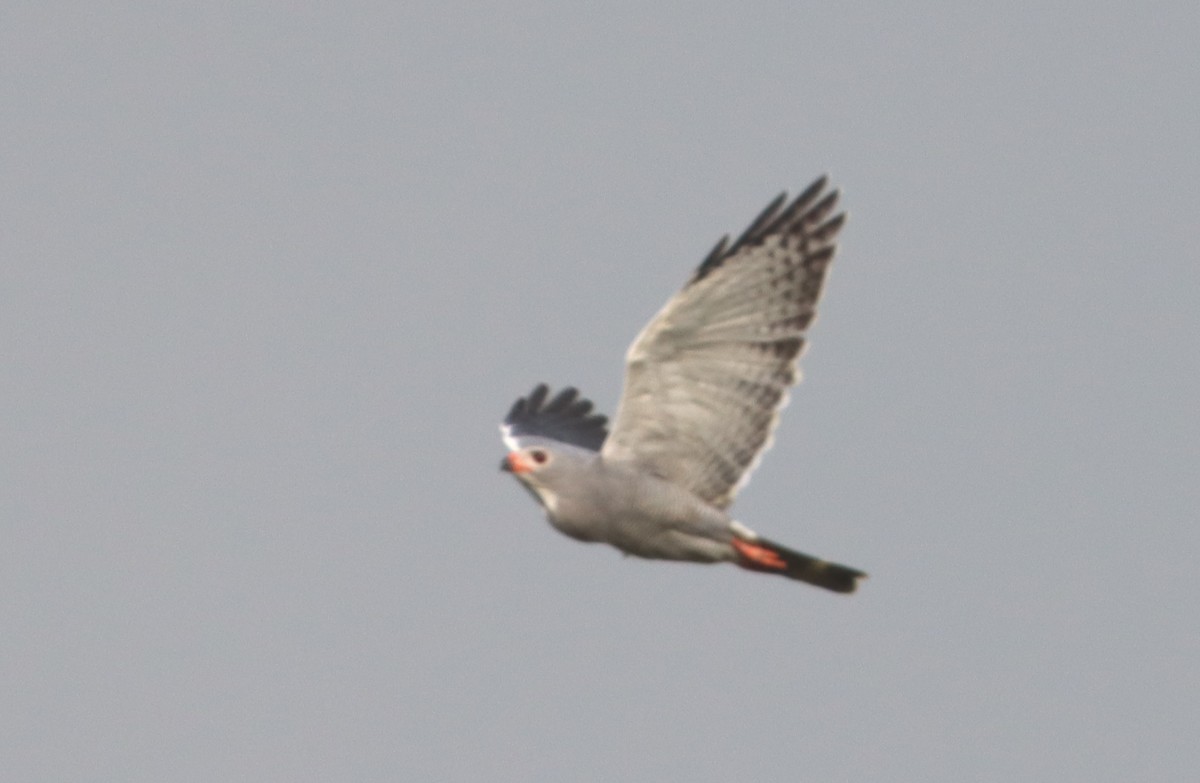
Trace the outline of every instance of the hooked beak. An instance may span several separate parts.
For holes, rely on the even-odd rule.
[[[502,471],[518,474],[526,473],[532,470],[532,466],[517,452],[510,452],[507,456],[502,459],[500,466]]]

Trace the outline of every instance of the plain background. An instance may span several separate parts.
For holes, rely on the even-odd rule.
[[[1200,239],[1200,11],[1195,3],[614,3],[582,8],[554,3],[9,3],[0,14],[0,526],[0,779],[7,781],[795,781],[1185,781],[1200,771],[1200,594],[1196,573],[1200,495]],[[624,347],[724,232],[738,232],[782,188],[794,192],[826,170],[852,216],[778,441],[734,509],[741,520],[784,542],[870,571],[861,593],[848,598],[730,568],[642,562],[560,537],[498,466],[498,419],[535,381],[577,385],[610,414],[619,396]]]

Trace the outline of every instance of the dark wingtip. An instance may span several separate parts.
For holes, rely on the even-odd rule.
[[[730,244],[727,236],[721,239],[696,269],[688,285],[700,281],[723,264],[728,259],[744,248],[764,240],[770,235],[797,230],[796,226],[802,224],[811,225],[821,221],[836,204],[841,192],[836,189],[824,193],[829,184],[828,176],[823,174],[813,182],[798,196],[789,203],[786,192],[781,193],[767,205],[734,242]],[[836,234],[845,217],[837,216],[815,230],[827,239]]]
[[[543,383],[536,385],[528,396],[517,399],[503,422],[514,437],[531,436],[543,437],[595,451],[599,450],[607,436],[607,417],[593,412],[593,403],[582,397],[575,387],[566,387],[552,397],[548,386]]]

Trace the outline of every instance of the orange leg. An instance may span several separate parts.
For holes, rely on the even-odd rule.
[[[735,537],[731,543],[741,556],[754,565],[774,569],[786,569],[786,563],[777,553],[770,549],[747,542]]]

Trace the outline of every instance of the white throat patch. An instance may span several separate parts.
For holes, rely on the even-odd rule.
[[[553,514],[557,512],[558,506],[558,497],[551,489],[540,487],[534,490],[548,511]]]

